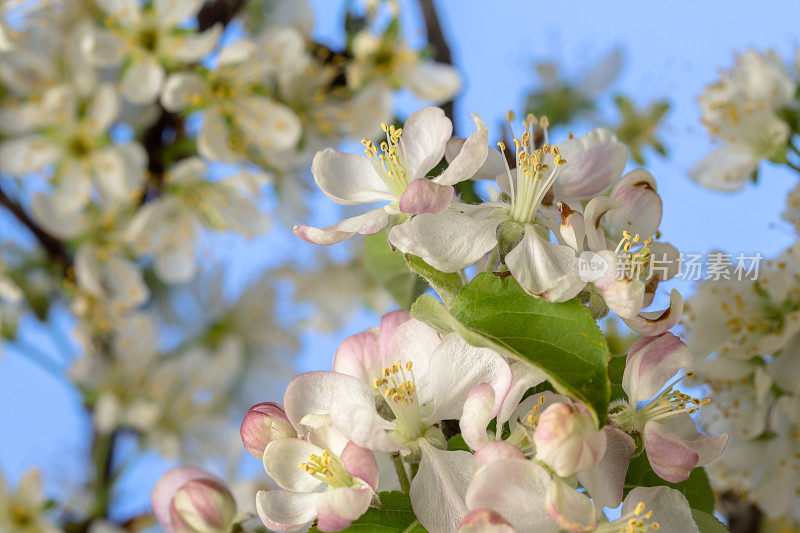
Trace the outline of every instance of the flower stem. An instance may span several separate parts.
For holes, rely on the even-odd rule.
[[[392,454],[393,461],[398,478],[401,488],[404,493],[408,493],[410,489],[410,485],[408,477],[406,472],[405,467],[399,453],[397,452]]]

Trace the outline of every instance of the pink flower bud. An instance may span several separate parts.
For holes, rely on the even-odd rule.
[[[190,488],[181,498],[182,503],[181,508],[185,507],[185,501],[187,494],[196,498],[202,502],[202,498],[217,501],[218,513],[213,512],[207,513],[214,518],[220,515],[218,522],[222,522],[228,515],[232,516],[235,511],[232,497],[222,481],[204,470],[190,466],[182,466],[171,469],[162,475],[153,488],[150,498],[153,515],[162,527],[169,533],[176,533],[180,531],[187,531],[185,520],[173,510],[175,495],[186,487]],[[193,486],[189,487],[192,482],[206,481],[211,483],[211,492],[207,489],[199,489]],[[205,503],[197,506],[206,508]],[[216,496],[210,492],[219,493]],[[233,511],[229,511],[232,506]]]
[[[536,447],[536,458],[548,464],[560,477],[567,477],[577,472],[591,468],[603,457],[606,447],[606,437],[602,430],[598,430],[590,413],[586,407],[580,404],[570,405],[566,403],[556,403],[548,407],[539,418],[534,434],[534,440]]]
[[[488,508],[480,508],[472,511],[463,518],[459,526],[458,533],[513,533],[514,529],[509,522],[504,519],[500,514],[493,510]]]
[[[173,496],[170,506],[170,512],[171,520],[175,533],[227,533],[236,513],[236,506],[233,496],[230,491],[222,482],[212,479],[195,479],[181,486]]]
[[[243,444],[246,450],[256,458],[262,459],[264,450],[268,444],[274,440],[285,438],[292,438],[297,436],[296,432],[290,423],[283,409],[279,404],[268,402],[253,405],[245,416],[241,424],[240,433]]]

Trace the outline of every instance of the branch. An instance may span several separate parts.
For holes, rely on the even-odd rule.
[[[445,38],[436,7],[432,0],[419,0],[419,5],[422,12],[426,30],[427,40],[434,52],[433,58],[438,62],[453,65],[451,50]],[[452,120],[454,115],[454,99],[441,106],[447,116]]]
[[[215,0],[205,4],[198,14],[198,31],[204,31],[219,23],[227,25],[232,19],[244,6],[247,0]]]
[[[67,251],[64,245],[61,241],[39,226],[27,213],[22,206],[13,200],[0,188],[0,204],[13,214],[14,217],[34,235],[50,258],[57,262],[65,271],[71,264],[71,260]]]
[[[728,520],[728,526],[731,533],[747,533],[759,530],[762,519],[762,514],[759,508],[729,492],[722,495],[720,503],[723,513]]]

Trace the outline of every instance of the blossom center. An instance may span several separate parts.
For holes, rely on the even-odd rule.
[[[372,141],[365,139],[361,141],[366,154],[370,159],[374,169],[384,183],[399,201],[412,179],[409,173],[407,156],[402,137],[403,129],[382,122],[381,128],[386,135],[386,141],[380,142],[380,151]]]
[[[568,162],[560,154],[558,147],[547,144],[547,133],[546,129],[549,124],[546,116],[538,120],[530,113],[523,123],[525,130],[520,138],[514,137],[516,167],[514,176],[506,163],[506,171],[509,184],[511,205],[509,215],[511,219],[522,224],[534,222],[539,207],[558,176],[560,168]],[[536,134],[540,134],[545,141],[540,148],[536,147]],[[510,132],[513,137],[511,123],[514,114],[509,112],[507,118]],[[498,146],[504,153],[506,148],[504,143],[500,142]]]
[[[656,531],[660,530],[660,524],[653,520],[653,510],[646,510],[645,502],[639,502],[633,512],[626,514],[611,522],[599,524],[595,533],[643,533],[649,530]]]
[[[533,452],[533,434],[538,423],[541,409],[545,402],[545,396],[540,396],[536,404],[525,416],[518,419],[518,424],[507,438],[506,441],[516,446],[525,452]]]
[[[299,468],[305,471],[312,476],[325,483],[332,488],[348,487],[355,484],[355,480],[346,470],[340,458],[331,454],[324,449],[322,455],[311,454],[307,462],[300,463]]]
[[[373,385],[384,398],[389,407],[395,416],[396,422],[396,435],[406,442],[412,441],[424,435],[427,428],[425,423],[423,422],[412,369],[413,365],[410,361],[403,364],[398,360],[396,364],[383,368],[380,376],[374,378]]]

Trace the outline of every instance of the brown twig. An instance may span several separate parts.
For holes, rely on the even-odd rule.
[[[61,241],[39,226],[28,214],[22,206],[13,200],[0,188],[0,204],[5,208],[24,226],[34,235],[42,247],[51,259],[58,263],[63,269],[67,269],[71,264],[71,259],[64,245]]]
[[[227,25],[233,18],[244,6],[247,0],[217,0],[206,3],[202,8],[198,14],[198,31],[204,31],[219,23]]]
[[[426,30],[427,40],[434,53],[433,58],[438,62],[453,65],[452,53],[445,37],[437,10],[433,0],[419,0],[419,5],[422,12]],[[453,119],[454,115],[454,99],[441,106],[449,118]]]
[[[726,493],[721,496],[720,504],[723,514],[728,518],[728,528],[731,533],[751,533],[759,530],[760,525],[762,518],[762,513],[757,507],[731,493]]]

